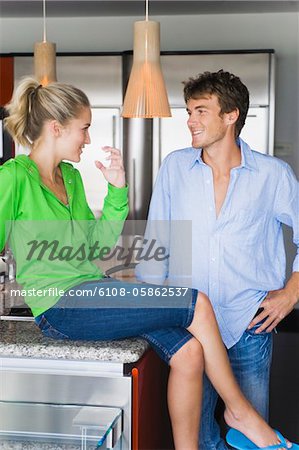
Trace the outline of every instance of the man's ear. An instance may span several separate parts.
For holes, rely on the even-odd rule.
[[[238,119],[239,115],[239,110],[237,107],[236,109],[231,111],[232,112],[226,113],[226,121],[227,125],[230,125],[235,124]]]

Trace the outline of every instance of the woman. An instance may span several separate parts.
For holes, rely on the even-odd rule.
[[[119,150],[109,147],[103,148],[109,154],[110,166],[106,168],[97,160],[96,165],[108,182],[108,193],[105,199],[102,218],[96,221],[87,204],[79,172],[63,160],[78,162],[85,145],[90,143],[88,130],[91,122],[91,113],[89,101],[84,93],[72,86],[56,83],[43,87],[33,79],[26,78],[20,84],[7,108],[10,115],[5,122],[6,128],[17,142],[32,149],[29,156],[21,155],[0,167],[0,251],[8,238],[17,262],[17,279],[26,292],[26,301],[34,314],[36,322],[46,336],[57,338],[86,339],[115,339],[141,335],[152,330],[170,327],[184,327],[195,337],[186,343],[176,343],[175,350],[169,358],[170,372],[168,392],[168,401],[176,449],[197,450],[203,370],[205,370],[211,381],[226,405],[225,418],[228,425],[242,433],[258,447],[277,445],[285,449],[287,445],[262,419],[243,396],[233,376],[209,300],[205,295],[194,290],[187,289],[170,300],[172,307],[160,308],[161,296],[149,296],[145,299],[132,297],[132,288],[139,289],[139,284],[120,284],[116,281],[105,280],[101,271],[94,261],[96,257],[94,250],[107,245],[111,248],[117,240],[128,212],[127,190],[122,159]],[[107,297],[107,286],[118,289],[119,297]],[[86,297],[79,296],[84,289],[92,289],[93,294]],[[142,285],[149,289],[158,286]],[[38,290],[42,291],[42,297],[37,294]]]

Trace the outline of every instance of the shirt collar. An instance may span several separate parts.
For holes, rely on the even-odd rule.
[[[236,141],[238,146],[240,147],[241,153],[241,163],[239,167],[242,168],[246,168],[250,170],[254,170],[258,171],[258,167],[255,159],[252,150],[248,144],[239,137],[238,137]],[[193,148],[194,152],[191,159],[190,164],[190,169],[192,169],[197,162],[201,165],[206,166],[206,165],[202,158],[202,148],[198,149]]]
[[[23,154],[19,155],[15,158],[16,163],[24,167],[32,177],[38,181],[40,180],[40,178],[38,168],[35,162],[28,157],[27,155]]]
[[[19,164],[23,166],[29,173],[30,175],[38,181],[40,181],[40,177],[38,168],[35,162],[26,155],[22,154],[15,157],[15,161]],[[75,170],[71,164],[65,162],[61,162],[60,165],[61,170],[63,177],[72,177],[72,174],[73,176]]]
[[[241,150],[241,163],[240,167],[244,167],[249,169],[250,170],[254,170],[258,171],[258,167],[252,150],[248,144],[239,137],[238,136],[237,141],[236,141]]]
[[[206,165],[202,159],[202,148],[197,149],[192,147],[193,151],[193,154],[190,163],[190,169],[192,169],[196,163],[199,163],[201,165],[207,166]]]

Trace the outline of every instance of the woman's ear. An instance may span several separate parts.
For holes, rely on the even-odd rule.
[[[48,128],[52,135],[52,136],[56,137],[60,137],[62,133],[63,129],[63,126],[56,120],[52,120],[48,122]]]

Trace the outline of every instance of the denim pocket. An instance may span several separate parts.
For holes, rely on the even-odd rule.
[[[66,335],[56,329],[51,325],[43,314],[35,318],[35,321],[44,336],[49,338],[58,339],[69,339],[69,336]]]
[[[264,319],[258,323],[250,329],[246,329],[246,333],[247,333],[252,336],[257,336],[255,337],[266,335],[271,335],[271,332],[266,332],[266,330],[262,331],[263,332],[255,333],[255,332],[263,323],[266,320]]]

